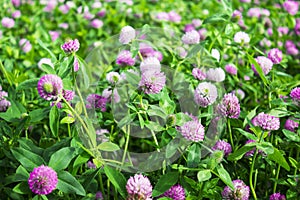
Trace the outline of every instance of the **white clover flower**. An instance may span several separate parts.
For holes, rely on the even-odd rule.
[[[218,50],[216,49],[212,49],[211,52],[212,57],[215,58],[219,63],[220,58],[220,54]]]
[[[136,36],[136,34],[135,29],[130,26],[126,26],[122,28],[121,31],[119,39],[120,43],[125,44],[127,44],[133,40]]]
[[[250,38],[248,34],[244,32],[240,31],[236,33],[235,33],[234,37],[234,41],[237,43],[242,44],[240,43],[248,44],[250,42]]]

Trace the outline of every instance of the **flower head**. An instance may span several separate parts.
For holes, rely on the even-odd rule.
[[[23,38],[19,41],[19,45],[24,53],[25,53],[29,52],[32,48],[32,45],[31,44],[27,39]]]
[[[161,65],[159,61],[156,57],[148,57],[142,61],[140,65],[140,71],[143,73],[150,70],[153,71],[158,71],[158,73],[161,69]]]
[[[237,74],[237,69],[235,65],[233,64],[227,64],[225,67],[225,71],[230,74],[235,75]]]
[[[257,56],[259,57],[255,58],[256,61],[261,68],[264,74],[267,75],[271,70],[273,66],[273,62],[270,59],[263,56]],[[258,75],[258,73],[255,67],[253,66],[255,65],[252,65],[252,69],[256,75],[257,73]]]
[[[10,28],[14,27],[15,23],[14,19],[8,17],[4,17],[1,21],[3,27]]]
[[[297,88],[292,89],[290,93],[290,97],[294,100],[296,101],[300,101],[300,87],[295,87]]]
[[[224,70],[221,68],[209,68],[206,73],[206,77],[208,81],[209,80],[217,82],[221,82],[225,80],[225,75],[226,77]]]
[[[120,34],[119,39],[120,43],[125,44],[127,44],[136,37],[136,34],[135,29],[130,26],[126,26],[122,28]]]
[[[8,93],[4,91],[1,91],[2,89],[1,85],[0,88],[0,112],[5,112],[8,108],[9,106],[10,108],[11,104],[5,97],[9,96],[8,95]]]
[[[222,193],[222,197],[225,199],[245,200],[248,200],[250,195],[250,191],[249,186],[248,186],[241,180],[233,180],[234,189],[233,191],[229,188],[231,187],[225,186],[225,187]]]
[[[203,126],[198,119],[194,119],[191,121],[189,121],[185,123],[181,126],[176,129],[182,134],[182,136],[186,139],[195,142],[199,142],[204,140],[204,137],[205,131]]]
[[[216,86],[208,82],[203,82],[199,84],[195,90],[194,95],[194,99],[197,104],[202,107],[207,107],[207,106],[212,104],[216,101],[218,94]]]
[[[160,92],[162,90],[166,83],[166,77],[164,73],[159,71],[153,70],[147,70],[143,72],[141,76],[141,80],[139,83],[139,87],[147,94],[156,94]]]
[[[283,56],[281,51],[279,49],[275,48],[274,48],[270,50],[268,54],[268,58],[274,63],[272,64],[279,64],[281,62],[282,58],[282,56]]]
[[[97,109],[101,109],[102,112],[105,112],[106,110],[106,104],[108,101],[108,99],[104,97],[97,94],[91,94],[87,96],[86,101],[87,99],[86,107],[89,109],[95,108]]]
[[[212,49],[211,52],[211,56],[217,60],[219,63],[220,59],[220,52],[216,49]]]
[[[296,132],[296,130],[299,126],[299,123],[295,120],[297,119],[290,118],[286,120],[284,127],[286,129],[293,132]]]
[[[298,11],[299,7],[299,3],[296,1],[288,0],[284,2],[283,5],[284,9],[291,15],[296,15]]]
[[[232,152],[232,148],[230,144],[227,142],[223,140],[218,140],[220,141],[217,141],[215,145],[212,148],[213,151],[219,150],[223,151],[225,156],[227,156]]]
[[[174,200],[185,200],[185,193],[184,188],[180,185],[178,184],[173,186],[163,194],[162,197],[168,197]]]
[[[103,196],[101,191],[98,191],[95,196],[95,199],[98,200],[103,200]]]
[[[245,44],[248,44],[250,42],[250,38],[248,34],[244,32],[240,31],[236,33],[235,32],[234,38],[234,42],[238,43],[239,44],[243,44],[241,43]]]
[[[260,113],[255,117],[251,120],[251,121],[254,126],[258,126],[265,130],[270,130],[268,131],[274,130],[278,130],[280,127],[280,122],[279,118],[273,116],[268,114],[266,114],[263,112],[261,113]]]
[[[31,173],[30,173],[28,181],[29,187],[33,193],[40,195],[46,195],[50,193],[55,189],[58,182],[57,173],[51,168],[47,166],[42,165],[34,169]]]
[[[192,74],[194,77],[195,78],[199,80],[204,80],[206,78],[206,74],[200,69],[198,68],[193,68],[192,73]]]
[[[275,193],[271,195],[270,194],[269,200],[286,200],[286,199],[285,195],[279,193]]]
[[[47,74],[47,75],[42,76],[38,82],[37,89],[40,96],[46,100],[55,100],[57,99],[59,94],[62,94],[63,87],[63,83],[61,78],[59,76],[51,74]]]
[[[64,51],[64,52],[68,54],[70,53],[74,53],[78,51],[80,46],[80,44],[78,40],[76,39],[72,40],[69,40],[62,45],[61,47]]]
[[[195,30],[191,30],[193,31],[186,32],[182,37],[182,42],[185,44],[198,44],[200,40],[200,36],[198,32]]]
[[[238,118],[240,114],[240,106],[238,98],[232,93],[228,93],[230,94],[225,94],[223,98],[221,103],[218,105],[217,109],[220,114],[225,117],[232,118]]]
[[[63,90],[63,97],[67,100],[65,101],[69,101],[73,100],[75,93],[74,91],[70,90]]]
[[[118,83],[121,79],[120,74],[117,72],[109,72],[108,74],[107,72],[106,79],[109,83],[114,84]]]
[[[169,21],[177,23],[181,21],[181,16],[177,13],[174,11],[170,11],[168,14],[168,19]]]
[[[135,58],[132,58],[132,54],[131,52],[127,50],[125,50],[121,51],[118,55],[116,60],[116,64],[123,66],[133,66],[135,63]]]
[[[152,186],[148,178],[147,177],[140,174],[135,174],[132,178],[132,175],[128,180],[126,185],[126,189],[128,193],[128,200],[133,200],[137,199],[144,200],[150,200],[152,195]]]
[[[92,27],[97,29],[102,27],[103,25],[103,21],[98,19],[95,19],[91,21],[90,24]]]

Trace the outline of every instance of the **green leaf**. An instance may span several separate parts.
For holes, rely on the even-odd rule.
[[[256,109],[260,106],[256,106],[252,111],[251,109],[251,112],[247,114],[247,115],[243,123],[243,127],[247,126],[245,125],[249,123],[247,122],[252,119],[256,114]]]
[[[52,155],[50,158],[49,165],[51,167],[55,170],[57,171],[62,170],[68,167],[68,166],[71,161],[76,155],[75,148],[73,147],[66,147],[59,150],[53,154]]]
[[[158,116],[164,119],[166,119],[167,115],[165,112],[165,110],[161,107],[154,105],[150,105],[148,111],[147,109],[147,114],[150,116]]]
[[[201,152],[200,145],[196,143],[194,143],[189,149],[188,155],[187,158],[187,166],[190,167],[197,167],[200,162],[201,158]]]
[[[56,57],[52,51],[48,49],[44,43],[39,39],[37,40],[39,44],[39,45],[49,53],[52,59],[56,61],[57,60]]]
[[[16,90],[22,90],[36,88],[37,86],[37,84],[39,80],[39,78],[33,78],[28,80],[27,80],[21,83],[17,86]]]
[[[83,154],[78,156],[75,160],[73,164],[73,168],[77,167],[83,164],[87,163],[90,158],[90,155],[84,152]]]
[[[24,182],[28,181],[29,175],[28,171],[21,165],[17,168],[16,173],[14,179],[15,182],[22,181],[26,181]]]
[[[203,24],[213,24],[222,23],[226,22],[229,16],[226,14],[216,14],[212,16],[207,18],[203,21]]]
[[[288,171],[290,170],[290,167],[287,162],[283,154],[276,148],[274,148],[274,153],[269,155],[268,156],[267,158],[277,163]]]
[[[199,182],[203,182],[208,180],[212,177],[211,173],[209,169],[205,170],[203,170],[198,172],[197,175],[198,180]]]
[[[47,162],[49,161],[51,156],[57,151],[65,147],[70,145],[70,138],[65,138],[61,140],[62,141],[57,142],[53,145],[44,150],[43,157]]]
[[[161,176],[154,188],[152,194],[153,197],[156,197],[162,194],[170,188],[177,183],[178,179],[178,172],[169,172]]]
[[[131,45],[130,51],[132,54],[133,59],[135,57],[136,57],[139,51],[139,42],[135,40],[134,39]]]
[[[63,118],[60,122],[62,124],[66,124],[64,123],[69,124],[70,124],[74,122],[76,120],[72,117],[67,116]]]
[[[164,130],[164,126],[163,128],[159,123],[151,121],[149,121],[145,123],[145,125],[147,128],[156,132],[159,132]]]
[[[126,189],[126,182],[127,182],[123,174],[116,170],[106,165],[105,167],[104,165],[104,171],[109,180],[111,181],[114,186],[123,198],[126,199],[127,194]]]
[[[257,143],[253,142],[254,143],[249,143],[245,145],[239,149],[232,153],[228,156],[228,160],[232,161],[236,161],[240,159],[244,156],[244,154],[251,150],[255,147]]]
[[[254,64],[254,66],[257,72],[262,80],[264,84],[264,85],[268,85],[269,83],[269,82],[266,78],[262,69],[260,66],[252,56],[247,53],[247,56],[250,61],[251,64]]]
[[[47,108],[41,109],[37,109],[30,112],[29,111],[30,122],[34,123],[35,122],[39,122],[43,120],[49,113],[49,109],[50,111],[49,107]]]
[[[300,142],[300,137],[295,133],[285,129],[282,130],[282,131],[284,135],[288,138],[288,140],[295,142]]]
[[[234,185],[233,184],[231,178],[229,174],[223,167],[219,166],[218,165],[217,169],[220,179],[228,186],[233,190],[234,189]]]
[[[45,163],[42,157],[32,152],[22,148],[17,147],[12,149],[11,150],[11,151],[14,156],[28,171],[32,171],[34,168],[39,166]]]
[[[100,172],[101,168],[99,168],[93,171],[94,172],[88,173],[87,175],[83,174],[85,175],[81,176],[82,180],[83,181],[81,181],[84,188],[89,188],[89,187],[93,180],[95,180],[97,176]],[[100,176],[102,176],[101,173]]]
[[[60,171],[58,174],[58,180],[57,189],[64,193],[68,193],[72,194],[76,193],[78,195],[85,196],[86,194],[85,190],[84,189],[81,184],[77,181],[77,179],[72,176],[69,172],[65,171]]]
[[[110,142],[104,142],[100,144],[97,146],[97,149],[104,151],[116,151],[120,149],[119,146],[114,143]]]
[[[57,106],[52,106],[52,107],[49,114],[49,123],[50,129],[54,137],[57,137],[58,136],[59,126],[59,112]]]
[[[262,143],[257,143],[256,147],[260,150],[261,150],[268,155],[273,153],[274,152],[274,148],[272,144],[273,143],[267,142],[260,142]]]
[[[41,65],[41,69],[48,74],[56,74],[55,70],[49,65],[44,63]]]
[[[198,52],[199,52],[204,49],[204,44],[205,46],[206,41],[203,41],[198,44],[194,45],[188,53],[186,57],[186,58],[190,58],[196,56]]]
[[[21,148],[31,151],[31,152],[42,156],[42,155],[44,151],[45,150],[41,148],[36,146],[32,141],[32,140],[24,138],[20,138],[19,140],[18,138],[18,141],[20,145]]]
[[[248,139],[255,140],[257,140],[257,137],[253,134],[243,130],[244,129],[236,128],[234,129],[237,130]]]
[[[14,193],[15,192],[21,194],[27,194],[31,193],[30,189],[27,182],[22,182],[18,184],[13,188]]]

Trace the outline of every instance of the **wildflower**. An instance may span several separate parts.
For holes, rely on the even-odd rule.
[[[55,41],[59,38],[60,34],[60,32],[56,31],[49,31],[49,35],[51,36],[51,40],[54,42]]]
[[[200,36],[198,32],[194,30],[187,32],[181,37],[183,38],[181,38],[183,43],[186,44],[198,44],[200,40]]]
[[[66,30],[67,29],[69,28],[69,24],[67,23],[63,23],[59,24],[59,27]]]
[[[232,93],[228,93],[230,94],[225,94],[222,100],[222,102],[218,105],[217,109],[220,114],[225,117],[232,118],[238,118],[240,114],[240,106],[238,98]]]
[[[274,63],[272,64],[279,64],[281,62],[282,58],[282,53],[279,49],[275,48],[274,48],[270,50],[268,54],[268,58]]]
[[[95,109],[99,109],[103,112],[107,111],[106,110],[106,104],[108,101],[108,99],[100,95],[96,94],[91,94],[87,96],[86,101],[87,99],[86,108],[90,109],[95,108]]]
[[[199,84],[195,90],[194,97],[195,102],[200,106],[202,107],[206,107],[209,105],[213,104],[216,100],[218,95],[216,86],[208,82],[203,82]]]
[[[220,54],[218,50],[216,49],[212,49],[211,52],[211,56],[217,60],[219,63],[220,58]]]
[[[75,95],[75,92],[71,90],[63,90],[63,97],[64,97],[66,101],[72,101]]]
[[[223,199],[227,199],[244,200],[248,200],[250,195],[250,191],[249,186],[248,186],[241,180],[233,180],[232,182],[234,186],[234,190],[233,191],[229,188],[231,187],[225,186],[225,187],[222,193],[222,195]]]
[[[79,69],[79,63],[77,58],[75,56],[74,59],[73,66],[74,72],[77,72]]]
[[[159,60],[155,57],[149,57],[145,59],[141,62],[140,69],[142,73],[143,73],[150,70],[154,71],[158,71],[159,72],[161,68],[161,66]]]
[[[161,21],[168,21],[169,19],[169,17],[168,13],[164,12],[159,12],[158,14],[157,12],[156,19],[157,19]]]
[[[46,100],[55,100],[57,99],[59,94],[62,94],[63,87],[63,83],[61,78],[56,75],[51,74],[47,74],[47,75],[42,76],[38,82],[37,89],[40,96]]]
[[[206,74],[200,69],[198,68],[193,68],[192,73],[192,74],[194,77],[195,78],[199,80],[204,80],[206,78]]]
[[[136,36],[136,34],[135,29],[130,26],[126,26],[122,28],[120,34],[119,39],[120,43],[125,44],[127,44],[133,40]]]
[[[31,44],[27,39],[23,38],[19,41],[19,45],[24,53],[25,53],[29,52],[32,48],[32,45]]]
[[[174,200],[185,200],[185,193],[184,188],[180,185],[178,184],[173,186],[163,194],[162,197],[168,197]]]
[[[11,104],[5,97],[9,96],[8,95],[8,93],[4,91],[2,91],[2,87],[0,85],[0,112],[5,112],[8,108],[9,106],[10,108]]]
[[[178,54],[180,58],[185,58],[187,55],[187,51],[182,47],[177,47],[176,50],[177,55]]]
[[[280,122],[279,118],[273,116],[268,114],[266,114],[263,112],[261,113],[260,113],[255,117],[251,120],[251,121],[254,126],[258,126],[265,130],[270,130],[268,131],[274,130],[278,130],[280,127]]]
[[[56,7],[58,2],[55,0],[52,0],[48,1],[48,2],[45,8],[44,9],[45,12],[52,12],[53,8],[54,10],[55,8]]]
[[[174,11],[170,11],[168,14],[168,19],[169,21],[177,23],[181,21],[181,16],[177,13]]]
[[[12,18],[6,17],[4,17],[1,21],[3,27],[9,28],[13,28],[15,24],[15,22]]]
[[[290,97],[294,100],[296,101],[300,101],[300,87],[295,87],[297,88],[292,89],[290,93]]]
[[[244,32],[240,31],[236,33],[235,32],[234,38],[234,42],[238,43],[239,44],[248,44],[250,42],[250,38],[248,34]]]
[[[69,40],[62,45],[61,47],[64,51],[64,52],[68,54],[77,52],[79,50],[80,44],[78,40],[76,39],[72,40]]]
[[[298,11],[299,7],[299,3],[295,1],[289,0],[288,0],[284,2],[283,5],[284,9],[291,15],[296,15]]]
[[[107,81],[112,84],[115,84],[119,82],[121,78],[119,73],[117,72],[109,72],[108,74],[107,72],[106,79]]]
[[[45,195],[49,194],[56,188],[58,181],[57,173],[51,168],[47,166],[42,165],[38,167],[33,169],[29,176],[28,183],[29,187],[33,193],[40,195]]]
[[[102,27],[103,25],[103,21],[98,19],[95,19],[91,21],[90,24],[92,27],[97,29]]]
[[[194,119],[191,121],[189,121],[185,123],[181,126],[176,129],[182,134],[182,136],[186,139],[195,142],[199,142],[204,140],[204,137],[205,131],[203,126],[198,119]]]
[[[245,92],[244,91],[240,89],[236,89],[236,90],[231,91],[231,93],[235,94],[241,101],[242,98],[243,100],[245,96]]]
[[[269,200],[286,200],[286,199],[285,195],[279,193],[275,193],[271,195],[270,194]]]
[[[44,58],[40,59],[40,60],[37,65],[38,65],[39,69],[42,69],[42,65],[44,64],[48,65],[52,68],[54,68],[54,66],[50,58]]]
[[[121,51],[118,55],[116,60],[116,64],[123,66],[129,65],[127,66],[133,66],[135,63],[135,58],[132,58],[132,56],[131,52],[127,50],[125,50]]]
[[[253,147],[252,149],[245,153],[245,157],[252,157],[253,156],[256,149],[256,147]],[[247,140],[245,144],[253,143],[257,141],[254,140]],[[262,150],[258,150],[258,153],[262,155],[265,155],[263,151]]]
[[[225,67],[225,71],[230,74],[232,75],[236,75],[237,73],[237,69],[235,65],[233,64],[227,64]]]
[[[299,126],[299,124],[300,123],[296,122],[296,119],[290,118],[286,120],[284,127],[286,129],[293,132],[296,132],[296,130]]]
[[[133,200],[137,199],[146,200],[150,200],[152,195],[152,186],[148,178],[147,177],[140,174],[135,174],[132,178],[132,175],[128,180],[126,185],[126,189],[128,193],[128,200]]]
[[[225,73],[223,69],[221,68],[211,68],[207,70],[206,74],[206,78],[209,80],[217,82],[221,82],[225,80]]]
[[[12,6],[19,7],[21,4],[21,0],[11,0],[11,3],[14,5]]]
[[[95,196],[95,199],[98,200],[103,200],[103,196],[101,191],[98,191]],[[99,3],[100,3],[100,2],[99,1]]]
[[[91,161],[88,161],[87,163],[87,167],[90,169],[96,169],[97,168],[95,164]]]
[[[198,19],[193,19],[192,22],[193,26],[196,28],[201,26],[202,24],[202,20]]]
[[[109,140],[109,138],[104,134],[109,134],[109,131],[106,129],[99,129],[97,130],[96,131],[96,140],[100,142],[108,142]]]
[[[273,66],[273,62],[270,59],[263,56],[257,56],[259,57],[255,58],[256,61],[261,68],[265,76],[266,75],[269,73]],[[252,64],[252,69],[256,75],[257,74],[258,74],[254,66],[254,64]]]
[[[20,10],[16,10],[16,11],[12,13],[12,17],[16,19],[16,18],[20,18],[21,16],[21,11]]]
[[[163,88],[165,85],[166,81],[166,77],[164,73],[154,70],[147,70],[143,72],[142,71],[141,80],[138,86],[147,94],[156,94],[160,92]]]
[[[195,28],[193,24],[186,24],[184,28],[184,32],[189,32],[193,30],[195,30]]]
[[[298,18],[296,19],[296,23],[294,29],[294,30],[296,34],[296,35],[300,36],[300,18]]]
[[[232,152],[232,148],[230,144],[229,143],[224,141],[225,140],[218,140],[214,146],[212,148],[213,151],[219,150],[224,152],[224,155],[227,156]]]

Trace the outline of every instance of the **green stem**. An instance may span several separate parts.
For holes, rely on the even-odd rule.
[[[154,134],[153,130],[151,130],[151,133],[155,143],[157,147],[157,151],[160,152],[159,146],[155,133]]]
[[[69,137],[72,137],[70,126],[69,122],[67,125],[68,129],[68,133]]]
[[[276,172],[276,180],[274,184],[273,191],[274,194],[276,192],[277,184],[279,176],[280,170],[280,166],[279,164]]]
[[[103,184],[102,175],[103,174],[99,173],[99,177],[100,189],[102,193],[104,199],[105,199],[104,190],[105,192]]]
[[[127,129],[127,133],[125,128],[125,132],[126,138],[125,147],[122,159],[122,165],[124,165],[125,160],[128,148],[130,135],[130,127],[128,124]]]
[[[220,32],[218,32],[218,33],[214,38],[214,39],[209,47],[208,51],[210,52],[217,39],[221,33],[223,33],[226,27],[227,23],[223,23],[225,24]]]
[[[258,150],[256,149],[254,154],[253,157],[252,161],[251,168],[249,176],[250,187],[252,192],[253,196],[254,199],[257,200],[257,197],[255,191],[255,187],[253,185],[253,178],[252,176],[254,168],[256,158]]]
[[[230,138],[230,142],[233,150],[234,150],[234,145],[232,133],[230,121],[230,119],[227,120],[229,134]]]

